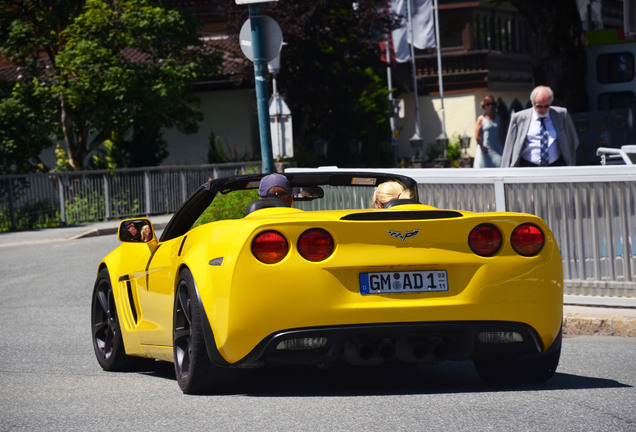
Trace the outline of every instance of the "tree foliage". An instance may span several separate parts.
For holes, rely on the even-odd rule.
[[[54,145],[51,132],[56,130],[56,126],[54,114],[56,110],[56,101],[46,87],[41,88],[30,82],[19,82],[7,88],[3,93],[10,94],[11,96],[0,99],[0,173],[22,173],[46,170],[46,166],[40,158],[41,151]]]
[[[506,0],[515,7],[527,22],[528,45],[534,80],[536,85],[547,85],[553,89],[557,103],[566,106],[571,112],[583,112],[589,109],[588,99],[586,91],[586,57],[582,37],[582,26],[576,0],[536,0],[532,1],[518,0]],[[489,0],[492,4],[500,5],[504,0]]]
[[[317,0],[310,2],[282,2],[270,3],[262,7],[263,14],[270,16],[277,21],[283,31],[284,46],[281,53],[281,67],[277,78],[278,88],[292,111],[296,152],[302,154],[314,153],[313,143],[321,140],[328,143],[327,158],[326,162],[345,166],[349,165],[386,166],[388,155],[382,154],[382,145],[390,141],[388,91],[386,83],[386,65],[380,61],[379,43],[384,36],[383,30],[386,26],[381,9],[386,5],[386,1],[372,0],[357,3],[347,0]],[[233,23],[236,33],[248,16],[247,7],[235,7]],[[253,68],[245,73],[253,80]]]
[[[140,166],[157,164],[166,156],[165,143],[162,138],[162,129],[173,127],[187,133],[197,131],[197,122],[202,118],[189,87],[197,77],[210,74],[220,66],[220,54],[212,52],[198,39],[193,19],[170,7],[168,3],[149,0],[69,0],[63,1],[41,0],[0,0],[0,7],[9,12],[0,16],[0,48],[2,55],[25,70],[23,81],[37,93],[46,93],[56,100],[56,109],[51,112],[60,128],[52,128],[50,134],[64,139],[70,167],[75,170],[83,169],[87,164],[88,156],[106,141],[113,143],[110,159],[120,166]]]

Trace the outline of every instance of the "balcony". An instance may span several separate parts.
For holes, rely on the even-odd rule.
[[[525,30],[525,23],[513,8],[481,6],[479,2],[464,2],[440,1],[439,11],[442,64],[442,71],[444,79],[444,92],[449,94],[482,91],[513,91],[532,87],[532,72],[529,55],[527,53],[527,36]],[[434,95],[439,93],[436,49],[416,50],[415,56],[418,85],[418,93],[422,95]],[[396,84],[401,91],[412,91],[411,64],[399,64],[396,68]]]

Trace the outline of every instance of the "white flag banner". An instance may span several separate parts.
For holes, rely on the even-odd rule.
[[[432,0],[413,0],[412,11],[413,44],[418,49],[432,48],[436,46],[435,39],[434,19],[433,14]]]
[[[392,39],[394,52],[396,61],[401,63],[410,61],[410,51],[407,39],[407,7],[406,0],[391,0],[391,10],[392,14],[399,16],[399,21],[396,26],[392,31]]]
[[[407,5],[407,1],[411,1],[412,29],[414,42],[414,46],[419,49],[435,47],[435,36],[432,0],[391,0],[391,12],[399,17],[399,23],[396,28],[392,30],[392,39],[396,62],[406,62],[411,60],[409,44],[411,41],[407,29],[408,14]]]

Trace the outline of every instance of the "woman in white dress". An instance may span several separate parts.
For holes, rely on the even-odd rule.
[[[500,167],[503,150],[502,140],[501,136],[502,130],[500,126],[500,118],[496,115],[497,102],[493,96],[489,95],[482,100],[480,106],[486,112],[478,117],[475,128],[475,136],[478,147],[476,151],[473,167],[478,168]]]

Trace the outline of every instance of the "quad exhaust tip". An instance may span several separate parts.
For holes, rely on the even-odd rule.
[[[350,364],[358,366],[364,365],[369,366],[378,365],[389,361],[396,360],[408,363],[439,362],[448,358],[451,352],[451,345],[441,337],[429,340],[414,340],[400,339],[396,341],[389,339],[385,339],[378,341],[346,342],[344,348],[344,358]]]

